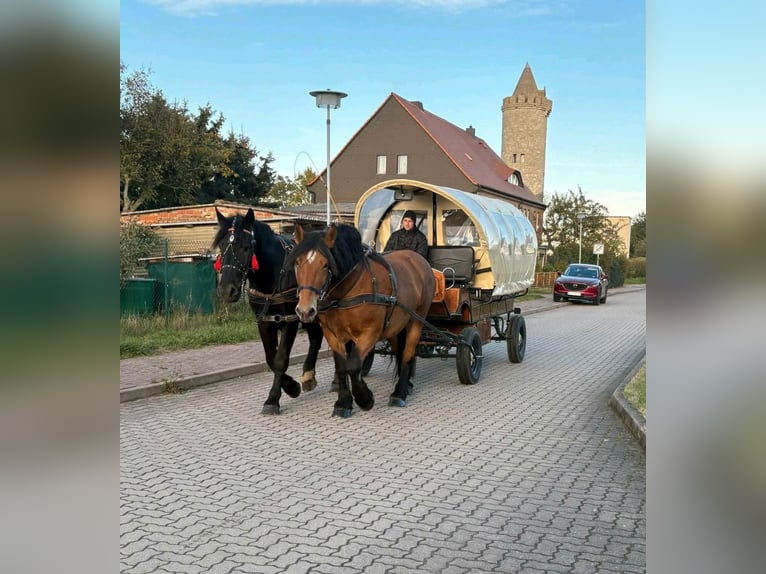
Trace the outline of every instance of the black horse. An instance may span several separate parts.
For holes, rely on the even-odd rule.
[[[280,401],[282,389],[292,398],[299,397],[302,386],[287,374],[290,355],[298,331],[299,321],[295,313],[296,298],[295,293],[296,282],[294,271],[284,268],[283,264],[286,256],[293,244],[291,240],[274,233],[269,226],[256,220],[252,208],[243,216],[225,217],[216,209],[219,227],[212,245],[220,250],[215,269],[219,272],[218,296],[226,303],[239,301],[246,279],[249,285],[248,294],[249,304],[255,315],[268,366],[274,374],[273,383],[261,414],[280,414]],[[315,367],[323,337],[322,327],[316,322],[302,323],[309,337],[309,350],[303,366],[302,387],[305,392],[316,388]]]

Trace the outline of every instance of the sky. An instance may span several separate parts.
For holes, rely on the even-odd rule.
[[[422,101],[425,109],[462,128],[471,125],[497,154],[501,155],[502,99],[512,94],[524,66],[529,63],[539,88],[544,88],[554,107],[548,121],[545,185],[546,197],[581,188],[587,198],[604,204],[613,216],[632,216],[646,210],[645,61],[645,11],[643,1],[600,0],[122,0],[120,7],[120,58],[130,71],[150,69],[152,85],[172,101],[186,101],[191,111],[208,104],[226,117],[226,131],[245,134],[259,153],[273,153],[275,171],[291,178],[308,166],[320,170],[326,166],[326,111],[317,107],[309,91],[330,89],[348,93],[340,108],[331,112],[331,156],[335,156],[393,91],[408,100]]]

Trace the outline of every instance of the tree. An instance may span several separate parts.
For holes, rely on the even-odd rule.
[[[280,207],[290,207],[307,204],[311,203],[311,195],[306,185],[317,177],[312,169],[307,167],[304,171],[299,174],[295,179],[283,176],[278,176],[268,195],[263,199]]]
[[[189,112],[185,103],[169,103],[160,91],[150,85],[149,72],[142,70],[129,74],[125,65],[121,62],[120,137],[120,191],[122,211],[133,211],[140,207],[153,208],[187,204],[195,201],[199,188],[218,174],[228,175],[230,171],[227,165],[230,153],[219,134],[225,118],[214,112],[210,106],[201,107],[196,115]]]
[[[230,133],[224,143],[227,157],[226,162],[227,172],[217,173],[212,179],[203,183],[196,196],[197,203],[210,203],[218,199],[223,199],[252,204],[259,203],[269,192],[275,182],[275,174],[271,166],[274,159],[271,153],[261,157],[255,148],[251,146],[247,136]]]
[[[631,226],[631,234],[630,257],[646,257],[646,213],[643,211],[633,218]]]
[[[597,257],[593,253],[593,244],[598,243],[604,244],[604,255],[598,259],[605,267],[611,257],[618,257],[621,252],[621,243],[616,230],[608,221],[608,210],[604,205],[586,198],[579,185],[577,193],[570,190],[564,194],[554,194],[551,198],[545,213],[542,235],[548,245],[555,251],[551,259],[554,266],[558,269],[563,269],[568,263],[578,260],[580,248],[580,220],[577,216],[578,213],[584,213],[582,220],[582,262],[596,264]]]

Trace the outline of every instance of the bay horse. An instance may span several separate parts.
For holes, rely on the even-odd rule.
[[[295,311],[302,321],[312,321],[318,318],[330,347],[341,360],[337,361],[338,399],[334,406],[333,416],[349,417],[352,413],[353,399],[361,409],[368,410],[373,407],[374,397],[361,376],[362,364],[377,342],[387,340],[396,356],[397,374],[394,388],[389,400],[389,406],[405,406],[424,320],[433,299],[435,280],[429,263],[421,255],[409,250],[399,250],[380,255],[363,247],[360,234],[353,226],[332,224],[327,230],[306,233],[298,224],[295,231],[296,244],[285,265],[293,265],[297,282],[298,301]],[[351,381],[351,392],[348,388],[348,377]]]
[[[280,400],[283,389],[289,397],[297,398],[302,390],[310,391],[316,388],[315,367],[323,337],[321,324],[311,321],[302,322],[309,339],[309,349],[303,365],[302,385],[287,374],[290,355],[298,331],[299,321],[295,311],[297,298],[294,293],[296,282],[294,272],[283,265],[287,254],[294,244],[291,240],[274,233],[268,225],[256,219],[253,210],[249,209],[244,217],[240,215],[225,218],[216,207],[216,213],[219,227],[212,244],[219,249],[219,255],[214,267],[219,274],[218,295],[224,302],[231,303],[239,301],[246,279],[249,285],[248,294],[249,304],[255,315],[260,337],[266,356],[267,363],[274,376],[272,386],[262,409],[262,414],[280,414]]]

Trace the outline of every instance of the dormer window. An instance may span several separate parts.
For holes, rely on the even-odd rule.
[[[520,186],[520,181],[517,173],[515,172],[514,172],[509,175],[507,179],[508,183],[518,186]]]

